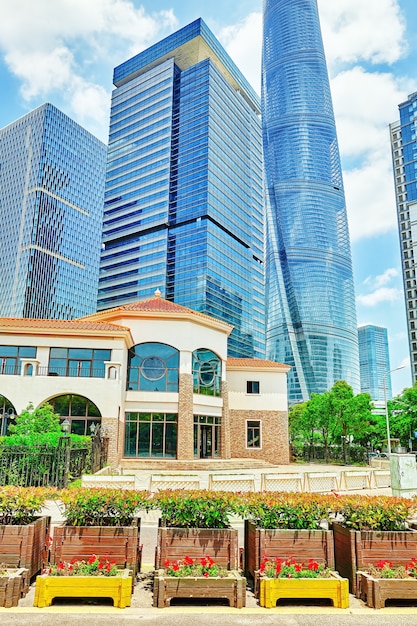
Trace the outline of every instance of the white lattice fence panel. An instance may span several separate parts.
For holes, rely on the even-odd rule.
[[[241,492],[248,491],[255,492],[255,480],[253,476],[244,475],[237,477],[233,477],[226,475],[223,476],[209,475],[209,489],[219,491]]]
[[[374,470],[373,474],[375,487],[380,488],[389,488],[391,485],[391,476],[390,471],[384,470]]]
[[[371,486],[371,473],[368,471],[345,471],[342,472],[340,489],[344,487],[347,490],[352,490],[369,489]]]
[[[200,489],[200,479],[196,476],[165,476],[153,475],[151,478],[150,490],[153,491],[168,489],[186,489],[191,490],[196,489]]]
[[[126,477],[120,476],[115,477],[102,475],[103,476],[86,476],[82,475],[82,487],[91,488],[91,487],[98,488],[126,489],[135,489],[135,477],[133,476]]]
[[[303,488],[304,479],[302,475],[293,473],[295,474],[262,474],[261,490],[266,491],[302,492]]]
[[[338,479],[338,475],[335,473],[330,473],[326,472],[320,473],[313,473],[307,472],[305,476],[305,487],[306,491],[315,492],[330,492],[335,491],[339,489]]]

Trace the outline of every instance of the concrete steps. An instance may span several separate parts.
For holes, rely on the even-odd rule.
[[[222,459],[200,459],[183,461],[179,460],[155,459],[123,459],[120,461],[119,468],[124,471],[132,471],[151,470],[156,473],[161,472],[174,472],[183,471],[187,472],[202,471],[218,472],[235,470],[240,471],[263,470],[269,472],[276,470],[278,466],[262,461],[250,459],[230,459],[226,460]]]

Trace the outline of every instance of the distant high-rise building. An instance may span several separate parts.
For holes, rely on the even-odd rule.
[[[203,21],[199,19],[115,68],[111,111],[98,308],[102,310],[151,297],[158,287],[163,298],[230,323],[234,328],[229,340],[229,356],[242,357],[264,356],[264,299],[262,165],[262,149],[259,98]]]
[[[373,401],[381,403],[392,398],[391,379],[389,372],[390,366],[387,329],[382,327],[371,325],[366,325],[358,328],[359,351],[360,367],[361,392],[370,394]]]
[[[337,379],[345,379],[358,393],[360,385],[356,315],[350,245],[342,177],[333,110],[316,0],[265,0],[262,87],[262,107],[266,202],[266,279],[267,309],[267,358],[292,365],[288,378],[289,401],[293,403],[307,400],[312,392],[320,393],[329,389]]]
[[[101,238],[106,151],[104,144],[51,104],[47,103],[0,130],[0,244],[2,251],[0,263],[0,317],[12,317],[70,319],[89,314],[96,310],[96,304]]]
[[[417,139],[416,135],[417,121],[417,91],[409,96],[407,100],[399,105],[400,120],[390,124],[390,131],[396,198],[397,214],[400,244],[407,324],[412,378],[413,382],[417,381],[417,278],[416,274],[417,262],[416,250],[417,242]]]

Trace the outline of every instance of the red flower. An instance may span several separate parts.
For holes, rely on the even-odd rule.
[[[164,568],[166,568],[170,567],[170,562],[167,558],[164,562]]]
[[[184,565],[189,566],[193,565],[194,561],[193,559],[188,556],[187,555],[184,559]]]
[[[92,564],[97,560],[97,559],[96,555],[92,555],[88,560],[87,563],[91,565]]]
[[[205,577],[209,577],[209,573],[207,571],[203,573],[204,578]]]
[[[65,564],[61,561],[60,561],[57,566],[58,569],[63,570],[65,568]]]

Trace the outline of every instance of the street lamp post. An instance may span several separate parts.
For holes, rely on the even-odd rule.
[[[385,411],[386,423],[387,436],[388,454],[390,457],[391,453],[390,429],[389,421],[388,408],[387,398],[386,383],[386,378],[390,373],[404,368],[405,366],[403,365],[385,372],[383,376],[384,396]]]

